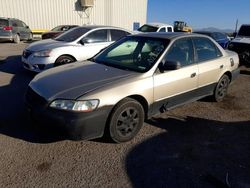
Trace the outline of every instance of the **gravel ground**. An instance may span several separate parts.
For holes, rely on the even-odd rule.
[[[137,137],[128,143],[120,144],[108,143],[104,140],[80,141],[71,141],[44,135],[34,129],[27,115],[23,102],[23,97],[28,84],[34,75],[30,74],[22,68],[20,56],[26,43],[17,44],[0,43],[0,57],[5,60],[0,62],[0,187],[187,187],[210,188],[237,187],[250,188],[250,67],[241,67],[241,75],[231,86],[225,101],[218,103],[210,102],[206,99],[183,106],[147,121]]]

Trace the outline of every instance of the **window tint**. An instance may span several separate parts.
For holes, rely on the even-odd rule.
[[[13,20],[12,23],[13,28],[14,27],[18,27],[18,24],[16,20]]]
[[[127,70],[132,70],[138,72],[145,72],[149,70],[155,63],[160,56],[164,51],[168,43],[168,40],[161,40],[152,38],[145,38],[137,37],[131,36],[133,37],[126,37],[105,50],[101,54],[96,57],[95,61],[101,63],[111,66]]]
[[[217,58],[218,57],[222,56],[222,54],[218,48],[216,47],[212,41],[206,38],[194,38],[194,42],[196,51],[197,53],[197,57],[199,62],[208,60]]]
[[[115,41],[127,35],[126,32],[119,30],[110,30],[111,36],[111,41]]]
[[[156,32],[158,28],[158,27],[151,26],[147,25],[144,25],[138,29],[138,31],[145,32]]]
[[[248,36],[249,38],[250,34],[250,26],[248,25],[245,25],[241,26],[241,27],[238,33],[239,36]]]
[[[55,39],[55,40],[60,41],[70,42],[74,41],[89,31],[89,29],[81,27],[76,27],[78,28],[74,28],[70,30],[69,31],[64,33],[61,35],[60,35],[56,38]]]
[[[85,43],[96,43],[101,42],[105,42],[109,41],[107,39],[107,30],[103,30],[105,29],[101,30],[98,30],[91,33],[85,37],[85,40],[84,38]]]
[[[173,32],[172,28],[171,27],[167,27],[167,31],[169,32]]]
[[[18,27],[24,27],[23,23],[21,21],[17,20],[16,22]]]
[[[166,32],[166,28],[164,27],[160,29],[159,32]]]
[[[8,26],[8,20],[4,19],[0,19],[0,26]]]
[[[194,63],[194,55],[193,44],[191,39],[180,39],[174,43],[169,50],[165,58],[168,61],[176,61],[181,63],[181,66],[185,66]]]

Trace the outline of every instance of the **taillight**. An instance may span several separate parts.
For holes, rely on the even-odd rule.
[[[12,30],[12,27],[10,26],[5,26],[4,25],[3,30],[10,31]]]

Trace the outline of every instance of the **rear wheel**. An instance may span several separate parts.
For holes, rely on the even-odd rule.
[[[56,61],[54,65],[55,67],[58,66],[59,66],[70,63],[75,62],[75,59],[71,57],[66,55],[63,55],[59,57]]]
[[[14,37],[13,42],[17,44],[20,43],[20,37],[17,33]]]
[[[221,102],[224,98],[226,96],[230,81],[229,77],[227,75],[223,75],[220,79],[215,89],[213,97],[216,102]]]
[[[130,140],[135,137],[141,128],[144,122],[144,117],[145,117],[143,108],[141,104],[135,100],[130,98],[126,98],[119,103],[118,104],[114,109],[111,114],[109,124],[109,133],[112,140],[118,143],[125,142]]]

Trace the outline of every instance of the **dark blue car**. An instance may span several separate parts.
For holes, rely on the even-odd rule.
[[[230,41],[226,34],[222,33],[223,32],[219,32],[203,31],[198,31],[193,33],[196,33],[203,34],[211,37],[225,49],[226,48],[227,48]]]

